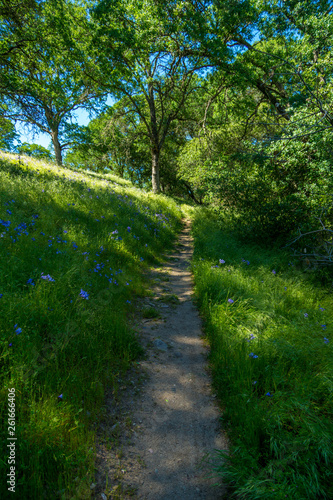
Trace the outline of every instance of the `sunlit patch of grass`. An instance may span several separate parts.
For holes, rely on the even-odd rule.
[[[3,389],[0,394],[0,410],[2,421],[7,421],[7,388],[16,388],[16,433],[19,445],[17,453],[17,488],[22,498],[53,498],[57,496],[87,498],[94,478],[95,429],[103,408],[105,387],[114,385],[116,391],[118,378],[142,352],[135,333],[126,321],[127,316],[135,313],[135,296],[145,296],[147,287],[145,271],[152,264],[161,263],[160,253],[172,246],[180,227],[181,210],[171,198],[148,194],[132,186],[129,182],[111,175],[78,172],[21,156],[20,165],[14,155],[2,155],[0,177],[0,374]],[[6,438],[7,426],[2,425],[2,456],[7,458]],[[7,497],[7,485],[3,480],[0,491],[2,497]],[[5,458],[1,466],[5,478],[8,466]]]
[[[221,466],[216,470],[223,480],[229,482],[233,487],[235,498],[253,499],[288,498],[302,499],[332,498],[333,424],[333,313],[332,302],[327,292],[311,284],[295,267],[287,253],[274,249],[270,252],[257,246],[241,244],[230,232],[214,229],[212,218],[206,220],[200,215],[195,217],[193,228],[195,249],[192,267],[194,273],[197,302],[203,314],[206,334],[211,346],[211,361],[215,388],[223,405],[223,421],[232,442],[229,456],[221,453]]]

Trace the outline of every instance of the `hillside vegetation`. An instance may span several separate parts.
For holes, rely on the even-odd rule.
[[[332,325],[333,311],[330,290],[306,274],[289,252],[275,247],[271,249],[244,240],[234,228],[234,221],[201,207],[180,206],[173,198],[148,193],[113,175],[71,170],[25,157],[19,161],[11,154],[2,154],[0,175],[0,236],[1,417],[6,423],[8,408],[8,388],[15,388],[18,488],[23,497],[46,498],[90,498],[90,484],[94,481],[95,434],[102,415],[106,387],[111,388],[116,396],[119,378],[143,352],[138,335],[131,325],[136,313],[135,298],[148,293],[144,273],[148,266],[161,262],[162,253],[172,246],[181,227],[180,220],[184,214],[191,217],[194,242],[193,270],[197,303],[204,320],[204,330],[211,347],[210,359],[214,385],[222,411],[222,427],[231,440],[229,452],[218,451],[216,470],[222,481],[230,485],[229,498],[260,499],[332,499],[333,375]],[[7,426],[3,427],[2,453],[6,456]],[[2,495],[7,494],[7,486],[2,484]]]
[[[7,423],[8,403],[8,388],[15,388],[15,417],[17,487],[21,498],[54,498],[58,496],[88,498],[90,494],[90,485],[94,478],[95,433],[103,408],[106,385],[117,391],[117,379],[142,352],[135,332],[129,325],[135,310],[134,298],[146,293],[144,270],[150,265],[159,261],[162,252],[171,247],[180,227],[181,210],[172,199],[145,193],[117,176],[80,173],[26,157],[21,158],[21,164],[13,155],[3,154],[0,160],[0,280],[1,390],[0,408],[2,421]],[[2,457],[7,457],[7,424],[1,428]],[[7,499],[7,484],[2,480],[0,496]],[[7,472],[7,462],[2,462],[3,478]]]
[[[269,250],[252,243],[246,243],[231,231],[226,221],[221,228],[212,214],[197,211],[193,219],[194,255],[192,267],[198,304],[205,322],[205,331],[211,347],[210,359],[213,373],[213,382],[223,410],[223,427],[228,433],[232,443],[228,454],[219,452],[220,463],[216,472],[232,487],[229,498],[252,500],[259,499],[333,499],[332,475],[333,442],[333,310],[331,290],[314,282],[288,253],[275,247]]]

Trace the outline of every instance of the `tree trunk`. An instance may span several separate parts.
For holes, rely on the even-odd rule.
[[[51,135],[55,153],[56,159],[58,165],[62,165],[62,155],[61,148],[58,137],[58,130],[52,130],[52,131]]]
[[[153,193],[156,194],[160,193],[160,189],[159,170],[159,161],[160,151],[157,149],[152,149],[152,183]]]

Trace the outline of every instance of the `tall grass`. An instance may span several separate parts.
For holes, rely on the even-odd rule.
[[[254,245],[240,243],[230,231],[218,229],[215,219],[198,212],[194,218],[193,229],[195,248],[192,266],[194,274],[197,300],[205,322],[205,330],[211,346],[211,360],[214,382],[223,410],[223,424],[230,437],[231,443],[229,454],[222,452],[217,470],[221,478],[231,486],[230,498],[249,499],[333,499],[333,420],[333,308],[331,294],[310,283],[285,253],[276,249],[269,251]]]
[[[0,401],[2,449],[1,474],[4,479],[8,471],[6,438],[8,433],[8,388],[16,388],[16,493],[19,498],[90,498],[90,485],[94,478],[95,430],[103,407],[105,387],[117,382],[118,377],[141,353],[141,347],[127,320],[134,314],[133,297],[145,294],[146,285],[143,272],[149,264],[160,262],[160,253],[171,246],[178,232],[181,212],[175,202],[163,196],[155,196],[133,188],[130,183],[111,175],[101,175],[77,172],[26,158],[19,163],[10,155],[2,155],[0,163],[0,371],[2,385]],[[5,480],[0,485],[0,498],[12,497]]]

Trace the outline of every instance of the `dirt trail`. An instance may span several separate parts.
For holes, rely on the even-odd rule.
[[[192,252],[192,240],[190,234],[190,223],[186,220],[178,243],[179,252],[169,257],[169,262],[160,270],[155,269],[152,273],[154,298],[146,298],[146,307],[152,305],[161,312],[163,318],[159,320],[142,320],[138,328],[140,337],[148,355],[129,375],[122,388],[124,393],[116,404],[111,395],[107,404],[108,417],[102,432],[111,436],[110,446],[100,443],[97,480],[94,498],[135,498],[153,500],[211,500],[221,499],[225,493],[222,487],[213,487],[215,479],[207,479],[207,472],[201,463],[206,453],[214,450],[227,448],[227,442],[219,427],[219,411],[211,391],[210,377],[207,371],[207,347],[200,338],[202,334],[200,317],[191,300],[193,291],[191,274],[188,268]],[[139,383],[139,394],[135,396],[135,387]]]

